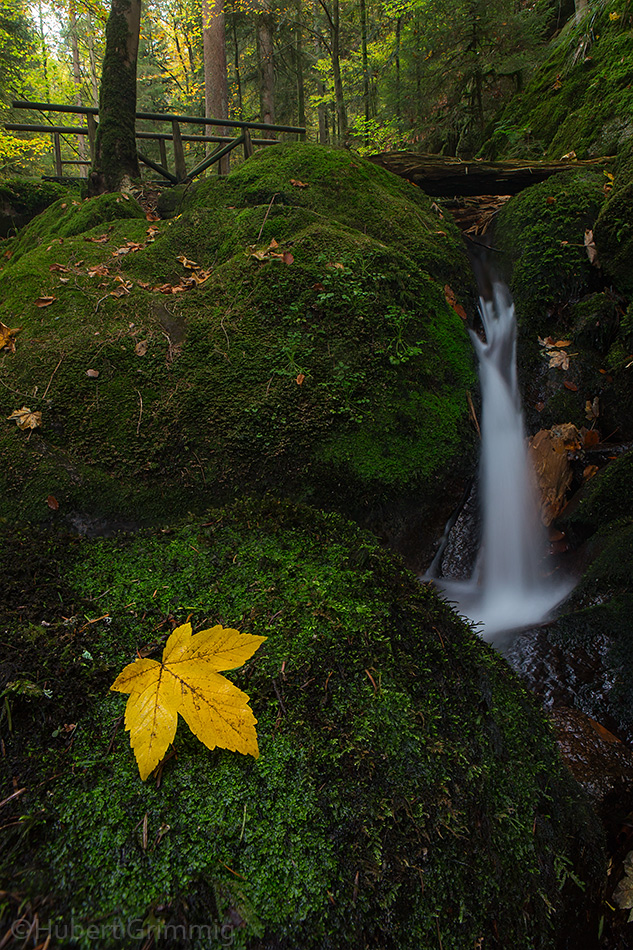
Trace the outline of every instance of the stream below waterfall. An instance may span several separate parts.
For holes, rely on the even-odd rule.
[[[481,452],[478,488],[480,515],[480,545],[469,578],[447,576],[442,564],[442,556],[452,529],[450,521],[437,554],[425,578],[433,581],[460,613],[472,621],[481,635],[502,649],[508,643],[508,632],[542,623],[572,590],[573,580],[549,576],[546,561],[548,549],[547,535],[541,521],[539,500],[527,447],[516,367],[516,325],[513,301],[506,286],[494,278],[480,292],[480,311],[485,339],[472,329],[470,333],[478,361],[482,397]]]

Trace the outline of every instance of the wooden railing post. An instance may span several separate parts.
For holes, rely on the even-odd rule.
[[[179,122],[173,119],[172,124],[173,145],[174,149],[175,169],[176,176],[180,182],[187,178],[187,173]]]
[[[94,117],[95,116],[88,112],[86,116],[91,158],[93,164],[95,160],[95,153],[96,131],[97,125]]]
[[[53,135],[54,145],[54,149],[56,172],[57,177],[61,178],[63,176],[61,152],[60,134],[54,131]]]
[[[253,146],[249,128],[244,128],[243,132],[244,140],[244,155],[246,159],[250,158],[253,153]]]
[[[166,145],[165,140],[161,138],[159,141],[159,146],[160,160],[161,164],[164,168],[168,169],[167,156]]]

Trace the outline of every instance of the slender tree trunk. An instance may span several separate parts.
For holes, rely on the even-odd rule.
[[[228,118],[228,92],[225,27],[224,0],[202,0],[203,37],[205,91],[205,117],[223,119]],[[228,154],[220,160],[219,171],[220,175],[228,174],[230,167],[230,160]],[[207,130],[222,135],[226,134],[226,127],[207,126]],[[207,155],[211,152],[213,148],[208,148]]]
[[[234,47],[234,69],[237,95],[238,105],[238,115],[239,119],[243,119],[243,105],[241,75],[240,54],[237,33],[236,15],[234,11],[231,16],[232,28]]]
[[[257,42],[260,78],[260,121],[267,124],[274,124],[275,120],[274,91],[273,29],[273,20],[270,8],[270,0],[259,0],[257,22]]]
[[[422,107],[421,84],[421,51],[418,38],[418,47],[415,53],[415,79],[416,87],[415,110],[415,117],[418,124],[423,116]],[[416,12],[416,35],[419,39],[421,35],[421,28],[419,12]]]
[[[89,59],[90,77],[93,99],[93,105],[98,107],[99,103],[99,89],[94,42],[94,33],[92,19],[89,7],[86,13],[87,18],[88,36],[88,47]]]
[[[71,2],[69,10],[69,18],[73,73],[73,80],[75,88],[75,105],[82,106],[82,100],[81,91],[82,81],[76,18],[74,3]],[[86,161],[85,135],[77,135],[78,156],[81,161]],[[86,167],[82,165],[80,168],[80,177],[87,177],[88,173]]]
[[[395,55],[396,77],[396,117],[400,120],[402,115],[401,100],[401,78],[400,59],[401,37],[401,29],[402,17],[398,16],[396,23],[396,42]]]
[[[47,102],[50,101],[50,88],[48,75],[47,60],[48,59],[43,22],[43,13],[41,0],[39,0],[39,10],[40,40],[41,58]]]
[[[337,120],[339,141],[345,144],[347,140],[347,117],[343,91],[340,63],[340,11],[339,0],[334,0],[333,7],[331,44]]]
[[[325,83],[321,77],[321,74],[317,72],[317,78],[316,87],[320,102],[317,108],[318,120],[318,140],[320,144],[328,144],[327,106],[324,101],[326,90]],[[319,29],[319,20],[318,16],[319,2],[315,0],[313,11],[313,18],[315,53],[317,62],[321,59],[323,54],[321,36]]]
[[[141,9],[141,0],[113,0],[106,27],[106,46],[100,88],[99,123],[97,131],[95,160],[90,177],[90,192],[94,194],[130,189],[133,180],[140,178],[135,136],[136,100],[136,75]]]
[[[363,75],[363,95],[365,126],[365,145],[368,146],[370,141],[369,130],[369,125],[371,117],[369,71],[367,45],[367,23],[366,0],[360,0],[361,40]]]
[[[304,128],[306,123],[305,106],[305,94],[303,54],[302,10],[301,0],[297,0],[297,15],[296,36],[295,55],[297,90],[298,118],[298,125]]]

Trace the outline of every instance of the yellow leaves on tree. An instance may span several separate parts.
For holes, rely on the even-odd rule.
[[[179,712],[196,735],[210,750],[219,747],[259,757],[255,725],[257,721],[248,705],[249,697],[218,673],[239,667],[252,656],[266,638],[242,633],[233,629],[216,626],[193,635],[191,625],[187,623],[175,629],[167,641],[161,663],[151,659],[137,659],[123,670],[112,686],[112,690],[130,694],[126,707],[125,726],[130,732],[130,740],[139,768],[141,779],[145,780],[162,759],[175,734]]]

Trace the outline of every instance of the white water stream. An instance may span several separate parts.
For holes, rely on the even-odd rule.
[[[480,498],[482,522],[482,541],[473,575],[467,582],[441,578],[434,581],[459,611],[478,625],[478,631],[489,641],[503,632],[540,623],[569,592],[573,584],[546,577],[547,538],[541,522],[532,466],[528,455],[516,369],[516,326],[513,303],[504,284],[493,283],[491,300],[481,298],[480,306],[486,341],[470,331],[478,359],[482,398],[482,428],[480,478]]]

